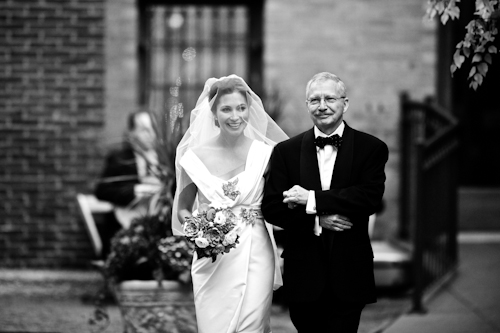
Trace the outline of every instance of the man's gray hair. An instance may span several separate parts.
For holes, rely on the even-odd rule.
[[[344,83],[339,77],[334,74],[327,72],[321,72],[316,74],[311,78],[307,84],[306,89],[306,99],[309,95],[309,93],[311,85],[316,82],[321,82],[330,80],[336,82],[336,83],[341,95],[341,96],[338,97],[345,97],[347,94],[347,89]]]

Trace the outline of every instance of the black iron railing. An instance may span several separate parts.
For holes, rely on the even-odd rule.
[[[457,246],[456,242],[457,226],[457,182],[458,178],[457,149],[458,145],[457,120],[448,112],[429,99],[423,103],[410,100],[407,94],[402,94],[401,99],[401,191],[401,237],[412,243],[413,291],[413,311],[423,312],[423,298],[426,292],[454,271],[457,263]]]

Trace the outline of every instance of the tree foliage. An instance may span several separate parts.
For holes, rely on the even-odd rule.
[[[452,75],[457,69],[461,68],[467,58],[469,58],[471,63],[471,69],[468,76],[469,86],[475,90],[481,85],[493,60],[492,56],[498,53],[497,47],[493,44],[498,33],[498,24],[500,16],[500,0],[475,0],[475,7],[474,18],[467,24],[464,39],[457,44],[450,70]],[[428,0],[426,16],[431,19],[437,16],[440,17],[440,21],[444,25],[450,20],[459,18],[460,14],[460,10],[457,4],[461,0]]]

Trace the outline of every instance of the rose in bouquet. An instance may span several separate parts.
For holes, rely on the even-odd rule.
[[[193,243],[199,259],[206,257],[212,258],[212,262],[215,262],[217,255],[227,253],[238,244],[239,234],[239,228],[237,224],[241,219],[241,217],[236,216],[232,210],[216,203],[209,204],[201,204],[191,217],[187,217],[183,226],[187,239]]]

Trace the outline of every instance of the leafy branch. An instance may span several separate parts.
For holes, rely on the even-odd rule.
[[[456,45],[456,50],[453,56],[453,62],[450,68],[452,76],[457,69],[461,68],[467,58],[471,58],[471,69],[468,76],[469,86],[475,90],[481,85],[488,72],[489,65],[491,65],[493,60],[492,56],[499,52],[493,44],[498,33],[497,27],[500,14],[500,0],[476,0],[475,5],[476,10],[474,13],[475,18],[470,21],[466,27],[466,33],[463,40]],[[457,4],[461,0],[428,0],[426,16],[429,20],[439,15],[442,24],[445,25],[449,19],[453,20],[460,17],[460,10]]]

